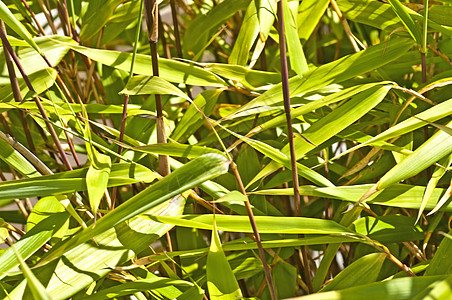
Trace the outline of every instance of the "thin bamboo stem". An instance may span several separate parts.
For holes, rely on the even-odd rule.
[[[269,287],[270,293],[272,300],[278,299],[272,277],[271,272],[266,259],[260,236],[254,216],[251,205],[248,198],[246,191],[236,165],[233,161],[231,164],[231,168],[238,184],[241,193],[245,196],[246,200],[245,201],[245,205],[249,218],[258,249],[259,255],[262,262],[267,283]]]

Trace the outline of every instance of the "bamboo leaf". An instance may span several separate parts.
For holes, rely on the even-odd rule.
[[[69,215],[55,197],[44,197],[36,204],[27,221],[27,233],[18,241],[14,245],[17,252],[25,259],[27,259],[48,241],[53,236],[57,237],[56,233],[62,229],[61,233],[64,233],[64,229],[68,226]],[[11,247],[0,255],[0,278],[5,277],[9,271],[19,265],[19,261],[16,259],[15,254]]]
[[[66,252],[63,257],[41,267],[34,269],[40,274],[40,278],[47,283],[46,288],[50,296],[62,299],[70,298],[76,293],[111,272],[114,267],[119,266],[145,249],[154,241],[172,228],[172,226],[159,224],[145,220],[142,218],[136,217],[131,219],[127,222],[123,222],[114,227],[110,227],[103,231],[94,240],[85,242]],[[146,212],[146,213],[166,215],[176,215],[181,214],[185,205],[185,198],[179,195],[157,206]],[[26,285],[24,281],[17,285],[10,295],[11,299],[20,299],[32,296],[25,289]],[[62,280],[64,282],[76,282],[76,285],[61,285]]]
[[[445,277],[443,276],[425,276],[421,277],[413,277],[401,278],[353,287],[338,291],[333,291],[294,298],[291,299],[310,300],[338,300],[342,299],[357,300],[363,299],[371,297],[376,299],[397,300],[411,300],[419,293],[433,283],[442,281]]]
[[[84,296],[83,299],[92,300],[99,300],[115,298],[123,296],[131,295],[138,292],[143,291],[151,291],[156,289],[160,289],[169,286],[193,286],[193,284],[189,282],[181,280],[176,280],[167,278],[157,277],[151,277],[151,278],[122,283],[119,285],[101,290],[90,296]]]
[[[206,271],[207,281],[207,285],[211,299],[235,299],[242,296],[239,286],[221,246],[221,242],[216,227],[215,218],[213,218],[213,225],[211,243],[207,259]]]
[[[111,158],[103,154],[98,153],[97,150],[94,150],[93,160],[87,172],[86,177],[86,184],[91,208],[94,214],[97,213],[98,207],[107,187],[111,170]]]
[[[368,203],[370,203],[393,207],[401,207],[415,209],[419,209],[420,208],[425,190],[425,186],[416,186],[404,184],[395,184],[375,194],[368,199]],[[365,192],[371,188],[373,184],[367,184],[363,185],[344,186],[330,187],[300,186],[300,193],[304,195],[329,198],[352,202],[357,202]],[[293,191],[292,187],[287,189],[262,190],[250,192],[255,194],[274,195],[293,195]],[[445,191],[441,188],[435,188],[432,193],[431,197],[426,204],[426,209],[432,209]],[[452,211],[452,204],[448,204],[448,206],[440,209],[446,211]]]
[[[167,143],[165,144],[157,144],[147,145],[136,147],[128,147],[131,149],[141,152],[150,153],[154,153],[162,155],[166,155],[180,157],[184,157],[192,159],[209,153],[213,153],[224,156],[223,152],[216,149],[205,147],[198,146],[194,146],[182,144]]]
[[[451,231],[442,240],[437,251],[425,272],[425,276],[436,275],[443,275],[452,273],[452,263],[449,258],[452,253],[452,240],[450,237]]]
[[[297,74],[301,76],[301,75],[309,70],[302,46],[300,40],[298,36],[298,30],[296,14],[298,10],[298,1],[292,1],[288,3],[287,0],[280,0],[283,1],[284,19],[284,24],[286,36],[286,41],[290,59],[291,67]]]
[[[260,233],[280,233],[303,234],[349,234],[353,235],[353,231],[351,231],[333,221],[313,218],[293,217],[282,217],[260,216],[255,216],[257,226]],[[153,220],[159,222],[181,226],[212,230],[213,215],[188,215],[177,217],[172,217],[152,216],[144,216]],[[215,215],[217,228],[219,230],[234,232],[253,232],[247,216],[239,216]]]
[[[60,256],[71,249],[85,242],[108,229],[141,213],[146,211],[183,192],[199,184],[226,172],[228,168],[229,162],[222,156],[215,154],[207,154],[193,160],[133,197],[98,221],[95,226],[92,225],[75,236],[46,257],[46,263]]]
[[[380,190],[385,188],[404,179],[411,177],[417,174],[442,158],[451,153],[452,150],[450,146],[452,140],[452,136],[443,131],[439,131],[419,147],[411,154],[409,155],[401,162],[394,167],[381,178],[377,184],[377,188]],[[452,121],[447,124],[452,126]],[[435,149],[435,151],[431,151],[431,149]]]
[[[340,290],[370,283],[375,282],[380,271],[384,261],[386,257],[386,253],[373,253],[364,256],[360,258],[347,267],[343,270],[336,276],[324,287],[319,291],[320,293],[335,290]]]
[[[191,63],[187,63],[163,58],[159,58],[159,76],[168,81],[178,83],[183,83],[191,85],[210,86],[214,86],[221,87],[226,85],[224,81],[210,72],[198,67]],[[89,48],[62,41],[57,37],[49,37],[49,41],[55,45],[63,45],[100,63],[122,70],[129,72],[133,54],[117,51]],[[134,73],[149,76],[153,76],[152,69],[152,61],[150,55],[137,54],[134,69]]]
[[[400,1],[396,0],[388,0],[392,8],[399,18],[412,37],[417,43],[418,45],[422,45],[422,38],[421,29],[420,31],[419,25],[416,24],[408,13],[407,8],[400,3]]]
[[[259,32],[259,22],[257,10],[257,4],[254,0],[250,2],[250,3],[246,11],[241,27],[230,56],[229,57],[229,63],[236,65],[246,65],[248,61],[249,57],[249,53],[254,42]]]
[[[4,242],[9,235],[8,228],[7,229],[7,224],[1,217],[0,220],[0,244],[4,243]]]
[[[163,79],[157,76],[147,76],[139,75],[131,78],[128,82],[126,86],[119,94],[138,95],[163,94],[174,95],[179,96],[190,101],[191,99],[179,89],[170,83]]]
[[[374,240],[382,242],[397,242],[418,240],[422,239],[424,235],[420,227],[413,226],[413,218],[399,215],[390,215],[386,216],[382,216],[377,218],[368,216],[356,220],[352,225],[356,232],[365,235]]]
[[[36,43],[34,41],[31,35],[27,30],[14,16],[3,1],[0,1],[0,19],[2,20],[27,43],[40,54],[42,53],[40,49]]]
[[[299,8],[299,12],[297,16],[298,31],[298,35],[301,40],[303,44],[307,41],[313,32],[318,23],[328,7],[329,1],[325,0],[309,0],[307,1],[302,1]]]
[[[22,270],[27,281],[27,285],[30,289],[34,299],[43,300],[50,300],[51,298],[46,291],[45,287],[42,284],[36,277],[27,265],[21,256],[19,252],[18,253],[14,246],[13,244],[11,247],[13,250],[19,263]]]
[[[42,176],[31,179],[24,179],[4,182],[0,182],[0,200],[5,200],[19,198],[24,198],[36,196],[45,196],[63,194],[79,191],[87,191],[86,180],[86,174],[89,168],[84,168],[76,170],[63,172],[51,175]],[[129,184],[139,182],[151,182],[159,176],[145,167],[138,164],[121,163],[119,164],[113,164],[111,170],[108,183],[108,187]]]
[[[215,30],[222,24],[239,10],[247,8],[251,0],[231,0],[229,1],[223,1],[210,10],[206,15],[200,15],[190,24],[185,33],[183,39],[183,43],[185,52],[184,54],[188,53],[193,57],[200,52],[204,45],[205,45],[212,30]]]
[[[405,39],[398,39],[395,41],[390,41],[386,44],[380,44],[369,48],[358,53],[349,55],[330,63],[325,64],[304,74],[303,77],[295,76],[289,79],[290,93],[291,97],[299,96],[334,83],[340,83],[356,76],[373,70],[391,62],[402,55],[412,46],[412,42]],[[263,94],[242,106],[234,114],[256,107],[265,106],[280,103],[283,99],[280,83]],[[342,71],[347,70],[347,72]]]
[[[305,140],[307,139],[317,146],[329,139],[342,130],[346,128],[363,116],[382,101],[391,88],[391,85],[384,85],[372,87],[354,96],[348,101],[337,108],[327,115],[311,125],[307,130],[303,132],[303,137],[295,136],[294,141],[297,160],[309,151],[315,148],[315,146]],[[289,147],[287,144],[281,151],[286,154],[289,152]]]
[[[213,111],[216,104],[223,90],[216,89],[214,90],[210,90],[204,91],[197,96],[193,101],[185,112],[180,121],[174,130],[171,134],[171,138],[179,142],[186,142],[191,135],[203,125],[205,118],[198,110],[199,109],[203,112],[205,116],[210,116]]]

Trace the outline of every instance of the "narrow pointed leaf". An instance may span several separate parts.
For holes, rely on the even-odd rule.
[[[45,287],[42,284],[36,277],[31,270],[27,265],[19,253],[15,248],[13,244],[11,247],[13,250],[19,263],[25,277],[27,281],[27,285],[31,291],[32,294],[34,299],[43,300],[50,300],[51,298],[46,291]]]
[[[211,243],[207,259],[206,271],[207,281],[207,285],[211,299],[228,299],[232,300],[242,296],[239,286],[230,266],[225,254],[224,254],[215,223],[215,217],[213,220],[213,225]]]
[[[415,23],[407,11],[409,9],[404,6],[403,6],[399,0],[388,0],[394,11],[400,19],[410,34],[417,43],[419,45],[423,44],[422,43],[422,36],[421,31],[419,25]]]
[[[306,93],[334,83],[339,83],[364,73],[369,72],[386,64],[388,64],[402,55],[413,45],[412,41],[404,39],[397,39],[396,41],[391,40],[387,43],[383,43],[369,48],[358,53],[349,55],[330,63],[325,64],[307,73],[303,74],[303,77],[295,76],[289,79],[290,94],[292,97],[302,95]],[[256,107],[281,103],[283,99],[281,88],[281,84],[278,84],[260,96],[240,107],[235,113],[238,113]]]
[[[313,218],[293,217],[282,217],[260,216],[255,216],[257,226],[260,233],[281,233],[304,234],[353,234],[353,232],[333,221]],[[144,217],[160,222],[187,227],[191,227],[203,229],[212,230],[213,215],[190,215],[175,217],[149,216]],[[215,215],[218,230],[237,232],[253,232],[247,216],[239,216]]]
[[[372,253],[360,258],[347,267],[343,270],[336,276],[323,288],[318,292],[324,292],[334,290],[341,290],[343,289],[370,283],[375,282],[380,271],[384,261],[386,257],[386,253]]]
[[[90,205],[93,213],[97,213],[98,207],[107,187],[111,170],[111,158],[108,156],[97,152],[97,150],[93,150],[97,153],[93,157],[94,160],[90,166],[87,172],[86,177],[86,183]]]
[[[40,278],[47,283],[46,288],[50,296],[60,299],[67,299],[96,281],[110,273],[114,267],[122,265],[131,258],[147,248],[150,244],[170,230],[172,226],[159,224],[137,217],[131,219],[127,222],[123,222],[114,227],[107,228],[94,239],[81,244],[71,250],[67,251],[63,257],[41,267],[34,269],[40,274]],[[166,215],[177,215],[181,214],[185,205],[185,197],[179,195],[157,206],[156,206],[146,213]],[[14,299],[19,299],[30,297],[29,293],[25,289],[26,285],[23,280],[9,295]],[[69,285],[61,284],[62,280],[64,282],[77,282],[77,285]]]
[[[120,92],[121,94],[136,95],[162,94],[176,95],[188,100],[192,100],[188,96],[179,89],[167,81],[157,76],[150,76],[139,75],[131,78],[128,82],[125,88]]]
[[[46,261],[49,261],[58,257],[78,245],[85,242],[108,229],[113,227],[120,223],[148,210],[181,193],[197,185],[224,173],[227,172],[229,163],[224,157],[216,154],[206,154],[188,163],[133,197],[98,221],[95,226],[92,225],[78,234],[47,256]]]
[[[0,19],[2,20],[15,32],[25,41],[39,53],[41,53],[40,49],[34,41],[31,35],[27,30],[14,16],[8,8],[3,2],[4,1],[0,1]]]
[[[289,56],[291,67],[298,75],[301,75],[309,70],[302,46],[298,34],[297,18],[293,11],[298,12],[298,1],[292,1],[289,3],[285,0],[280,0],[283,1],[284,19],[284,24],[286,36],[286,40]]]

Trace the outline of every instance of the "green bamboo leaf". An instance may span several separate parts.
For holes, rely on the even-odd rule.
[[[38,201],[29,217],[27,221],[27,233],[18,241],[14,244],[17,252],[25,259],[27,259],[38,250],[52,237],[62,236],[56,232],[64,234],[67,227],[70,215],[65,210],[55,197],[44,197]],[[0,255],[0,278],[5,277],[9,271],[18,266],[19,262],[16,258],[13,249],[9,248]]]
[[[296,152],[296,158],[299,159],[308,152],[316,147],[305,140],[307,139],[316,145],[319,145],[349,126],[367,113],[382,101],[391,88],[391,85],[382,85],[370,88],[354,96],[348,101],[340,106],[324,117],[312,124],[308,129],[303,132],[303,137],[295,136],[294,141]],[[289,152],[289,145],[286,145],[282,150],[283,153],[288,154]]]
[[[224,1],[215,6],[205,15],[200,14],[188,27],[183,38],[183,45],[185,52],[184,54],[188,53],[192,57],[199,53],[207,42],[209,37],[210,37],[211,31],[215,30],[228,19],[234,15],[239,10],[247,8],[251,0],[230,0],[228,1]]]
[[[332,243],[355,242],[365,242],[365,240],[358,237],[343,235],[339,236],[333,235],[329,236],[325,235],[323,236],[311,237],[307,237],[294,239],[274,240],[262,241],[263,248],[296,247],[306,245],[319,245]],[[195,257],[198,257],[207,254],[210,248],[197,248],[199,249],[194,249],[179,251],[174,251],[170,253],[156,254],[149,258],[152,260],[167,260],[171,257],[180,256],[191,260]],[[222,245],[224,251],[240,251],[257,249],[257,244],[250,239],[238,240],[225,243]]]
[[[240,31],[234,44],[234,46],[229,57],[229,63],[235,65],[246,65],[248,61],[250,51],[259,32],[259,22],[257,10],[257,4],[254,0],[250,2],[250,3],[243,18],[242,24],[240,28]]]
[[[340,106],[327,115],[311,125],[306,131],[304,131],[302,136],[296,135],[294,141],[296,152],[296,159],[300,158],[318,145],[328,140],[363,116],[374,107],[381,102],[391,88],[390,84],[389,85],[374,86],[354,96],[344,104]],[[265,176],[272,173],[280,167],[278,164],[283,164],[290,169],[290,163],[283,161],[280,157],[284,157],[288,159],[289,151],[288,143],[279,153],[284,154],[278,156],[278,161],[273,157],[278,153],[274,150],[270,152],[261,152],[270,157],[277,163],[270,163],[250,182],[253,183]],[[308,172],[300,167],[300,175],[305,177],[309,176],[316,179],[317,183],[319,181],[317,173],[311,170]],[[238,137],[248,143],[251,139],[244,137]],[[253,141],[254,144],[262,142]]]
[[[435,299],[447,299],[451,298],[452,292],[452,275],[450,275],[441,281],[438,281],[434,283],[427,287],[415,297],[414,296],[413,300],[417,300],[424,299],[422,300]]]
[[[257,41],[256,45],[251,58],[250,68],[252,68],[265,48],[265,45],[274,22],[277,12],[277,1],[273,0],[256,0],[257,13],[258,23],[258,29],[259,37]]]
[[[349,55],[332,62],[323,65],[315,69],[303,74],[303,77],[295,76],[289,79],[290,94],[292,97],[299,96],[334,83],[339,83],[347,80],[364,73],[369,72],[386,64],[388,64],[402,55],[412,46],[412,41],[400,38],[396,40],[391,40],[387,43],[378,44],[358,53]],[[235,114],[252,108],[280,103],[283,101],[281,85],[280,83],[263,94],[242,106],[235,112]]]
[[[243,141],[255,149],[273,160],[273,164],[271,163],[269,164],[271,171],[278,169],[282,165],[290,169],[291,167],[290,158],[286,155],[277,149],[267,144],[260,141],[243,136],[230,130],[225,127],[221,127],[226,131]],[[307,167],[297,162],[297,169],[300,176],[304,177],[309,180],[320,185],[327,186],[332,186],[333,184],[327,179],[323,176]],[[251,180],[248,184],[247,188],[259,179],[271,173],[264,169]]]
[[[33,82],[33,87],[36,93],[36,94],[40,94],[52,87],[56,79],[57,73],[54,69],[47,68],[28,75],[30,81]],[[0,102],[4,102],[14,100],[13,92],[10,84],[9,83],[0,89]],[[33,96],[29,94],[30,91],[23,78],[18,78],[18,81],[21,92],[22,98],[26,99],[31,96]],[[19,107],[18,103],[13,102],[6,107],[10,108]],[[0,103],[3,105],[7,105],[4,103]],[[34,103],[32,105],[36,105]]]
[[[352,97],[370,88],[381,85],[391,84],[391,82],[381,82],[371,83],[360,85],[356,85],[339,91],[321,98],[314,100],[303,105],[295,108],[291,110],[291,115],[293,119],[299,117],[317,109]],[[286,118],[284,114],[281,115],[274,117],[270,120],[269,120],[253,129],[253,133],[257,131],[259,132],[269,128],[272,128],[278,125],[286,123]],[[238,117],[249,116],[248,111],[243,113],[238,113],[232,117]]]
[[[193,284],[189,282],[181,280],[176,280],[167,278],[157,277],[152,277],[147,279],[141,279],[130,282],[126,282],[109,288],[103,289],[90,296],[84,296],[83,299],[92,300],[100,300],[107,299],[116,298],[129,295],[142,291],[149,291],[158,289],[163,288],[169,286],[180,286],[184,287],[189,286],[193,286]]]
[[[338,5],[346,18],[355,22],[361,23],[387,31],[388,33],[396,31],[400,27],[404,26],[400,19],[395,12],[391,5],[380,1],[365,1],[365,2],[358,0],[337,0]],[[447,36],[452,36],[452,31],[449,27],[438,24],[434,18],[429,18],[428,30],[438,31]],[[420,23],[424,23],[424,17],[410,9],[406,8],[404,10],[409,14],[410,18]],[[445,12],[445,6],[440,6],[443,13]]]
[[[390,280],[349,288],[343,290],[312,294],[307,296],[298,297],[291,299],[310,300],[339,300],[343,299],[352,300],[362,300],[371,297],[375,299],[396,300],[410,300],[412,299],[431,284],[444,280],[445,276],[423,276],[421,277],[413,277],[401,278]]]
[[[24,177],[29,178],[33,177],[40,176],[40,174],[32,164],[20,153],[9,144],[5,139],[11,138],[7,136],[2,132],[0,132],[0,159],[4,161],[8,165],[24,176]]]
[[[429,121],[418,118],[419,119],[422,121],[427,123],[439,129],[452,136],[452,128],[450,127],[439,124],[436,124],[432,122],[429,122]]]
[[[166,80],[156,76],[149,76],[139,75],[131,78],[128,82],[126,86],[119,94],[138,95],[161,94],[175,95],[179,96],[187,100],[191,100],[188,96],[175,86],[170,83]]]
[[[452,150],[450,146],[452,142],[452,136],[442,130],[436,133],[402,161],[385,174],[376,185],[376,189],[380,190],[385,188],[404,179],[411,177],[417,174],[442,158],[451,153]],[[450,121],[447,125],[452,125]]]
[[[182,143],[186,142],[191,135],[202,126],[205,120],[204,116],[210,116],[213,111],[218,100],[223,90],[216,89],[204,91],[197,96],[193,101],[185,112],[180,121],[175,128],[171,134],[171,138],[177,141]],[[197,110],[200,109],[204,114],[204,115]]]
[[[17,38],[13,36],[7,35],[6,36],[11,46],[15,47],[17,46],[26,47],[30,47],[30,45],[26,42],[23,40]],[[0,45],[3,46],[3,44],[1,40],[0,41]]]
[[[55,260],[51,263],[35,269],[40,275],[43,282],[47,282],[46,288],[50,296],[60,299],[67,299],[94,282],[110,273],[114,267],[120,266],[139,253],[147,248],[150,244],[170,230],[173,226],[158,224],[141,218],[135,217],[103,231],[93,240],[85,242],[66,252],[63,258]],[[160,215],[180,215],[185,205],[185,198],[179,195],[145,212]],[[32,296],[25,290],[26,284],[23,280],[10,294],[11,299],[21,299]],[[60,284],[62,281],[76,283],[71,285]],[[177,299],[180,292],[174,295]]]
[[[52,38],[58,39],[66,44],[57,44],[49,40],[48,37],[36,37],[34,40],[46,57],[52,66],[56,66],[67,53],[70,49],[67,44],[77,44],[71,38],[62,36],[52,36]],[[16,51],[25,73],[28,75],[45,69],[49,69],[49,66],[39,53],[37,53],[32,47],[21,47]],[[0,73],[3,77],[0,77],[0,85],[9,84],[9,78],[7,68],[4,68]],[[6,64],[4,55],[0,55],[0,64]],[[15,73],[19,75],[18,71]]]
[[[222,87],[227,85],[224,81],[210,72],[194,65],[194,64],[162,58],[159,58],[159,76],[168,81],[178,83],[183,83],[191,85],[212,86]],[[49,37],[49,42],[55,45],[63,45],[100,63],[107,65],[111,67],[129,72],[133,54],[117,51],[89,48],[62,41],[57,37]],[[137,54],[134,69],[134,73],[142,75],[153,76],[152,71],[152,61],[150,55]]]
[[[446,168],[441,167],[437,166],[434,171],[431,178],[430,178],[426,188],[418,214],[418,216],[415,223],[419,221],[422,214],[425,208],[425,207],[429,200],[440,179],[446,174],[447,169],[451,166],[452,162],[452,155],[449,155],[449,156],[442,159],[438,162],[441,166],[445,166]]]
[[[421,205],[426,186],[416,186],[404,184],[395,184],[388,187],[382,191],[378,192],[369,198],[368,203],[376,204],[385,206],[396,207],[400,207],[414,209],[419,209]],[[330,187],[300,186],[300,193],[309,196],[329,198],[352,202],[357,202],[365,192],[369,190],[374,185],[370,184],[366,184],[364,185],[344,186]],[[293,195],[293,188],[287,189],[276,189],[253,191],[252,194],[275,195]],[[426,209],[433,209],[443,193],[444,193],[444,189],[440,188],[435,188],[433,191],[431,196],[426,205]],[[441,209],[443,211],[452,211],[452,204],[449,204]]]
[[[14,16],[3,1],[0,1],[0,19],[2,20],[27,43],[40,54],[42,54],[41,50],[40,49],[33,39],[31,35],[27,30]]]
[[[283,1],[284,20],[284,23],[286,38],[287,47],[288,49],[291,68],[300,76],[309,70],[302,46],[300,40],[298,36],[297,15],[298,7],[298,1],[292,1],[288,3],[287,0],[280,0]]]
[[[295,295],[297,283],[296,284],[297,278],[297,271],[296,267],[287,262],[283,260],[279,260],[273,268],[272,271],[272,275],[277,293],[278,299],[285,299],[291,297]]]
[[[384,253],[373,253],[364,256],[360,258],[348,266],[337,275],[324,287],[319,291],[320,293],[335,290],[340,290],[370,283],[375,282],[387,255]]]
[[[212,148],[197,146],[187,145],[183,144],[165,143],[167,144],[155,144],[147,145],[136,147],[124,147],[132,149],[136,151],[148,153],[154,153],[162,155],[166,155],[180,157],[184,157],[192,159],[209,153],[215,153],[224,156],[223,152],[216,149]]]
[[[353,232],[333,221],[313,218],[295,217],[283,217],[261,216],[255,216],[257,226],[260,233],[280,233],[303,234],[349,234],[353,235]],[[147,215],[143,217],[149,218],[155,221],[170,224],[186,227],[200,228],[201,229],[212,230],[213,215],[188,215],[176,217],[168,217]],[[217,229],[220,230],[234,232],[253,232],[247,216],[225,215],[215,215]]]
[[[19,263],[27,282],[27,287],[30,289],[33,296],[33,299],[42,300],[50,300],[51,298],[46,291],[45,287],[42,284],[36,277],[31,270],[27,265],[23,259],[18,251],[16,250],[14,245],[10,245],[13,250]]]
[[[207,258],[206,272],[207,280],[207,285],[211,300],[212,299],[235,299],[242,296],[239,286],[221,246],[221,242],[218,234],[214,216],[213,221],[213,225],[210,249]]]
[[[204,64],[206,70],[208,70],[220,76],[239,82],[248,88],[252,89],[261,90],[266,90],[273,86],[281,81],[281,75],[275,72],[270,72],[257,70],[253,70],[243,66],[234,65],[230,64],[210,63]]]
[[[87,3],[87,8],[81,19],[82,27],[81,25],[80,38],[85,41],[97,34],[105,25],[112,16],[115,10],[119,4],[121,4],[122,0],[111,0],[106,2],[91,1]]]
[[[424,126],[427,121],[433,122],[448,116],[452,113],[452,99],[447,99],[449,100],[444,101],[409,118],[386,130],[369,140],[359,145],[348,150],[341,154],[342,155],[349,153],[358,149],[364,146],[374,143],[386,140],[393,138],[415,130]]]
[[[319,22],[321,18],[324,14],[328,6],[329,2],[328,0],[306,0],[301,2],[298,13],[297,17],[298,31],[298,36],[301,40],[303,44],[307,41],[313,32]]]
[[[407,30],[418,45],[422,45],[422,34],[418,24],[416,24],[407,11],[409,9],[407,8],[401,4],[399,0],[388,0],[392,8],[399,18]]]
[[[181,193],[197,185],[217,176],[227,172],[229,162],[222,156],[215,154],[207,154],[193,160],[133,197],[101,219],[97,221],[96,226],[92,225],[76,235],[47,256],[45,261],[48,262],[58,257],[78,245],[85,242],[108,229],[139,214],[148,210]]]
[[[7,210],[0,210],[0,218],[4,219],[6,222],[20,224],[26,224],[26,220],[21,212],[17,210],[11,210],[5,209]]]
[[[16,199],[17,198],[21,199],[30,197],[55,195],[87,190],[86,181],[86,174],[89,168],[85,168],[77,170],[57,173],[57,174],[41,176],[33,179],[24,179],[4,182],[0,182],[0,200]],[[138,164],[121,163],[119,164],[113,164],[111,170],[108,183],[108,187],[130,184],[140,182],[151,182],[160,176],[145,167]],[[0,147],[0,150],[5,148]]]
[[[89,168],[86,175],[86,183],[89,200],[91,209],[95,215],[97,212],[98,207],[107,187],[111,170],[111,158],[108,156],[97,152],[97,150],[93,149],[95,154],[93,155],[93,159],[92,163]]]
[[[352,226],[356,232],[365,235],[374,240],[381,242],[398,242],[418,240],[423,240],[424,234],[419,226],[413,226],[414,219],[412,218],[400,215],[389,215],[383,216],[377,218],[368,216],[359,219],[354,222]]]
[[[452,263],[450,259],[452,252],[452,240],[450,236],[452,232],[449,232],[443,239],[439,245],[439,247],[424,274],[425,276],[451,274],[452,272]]]

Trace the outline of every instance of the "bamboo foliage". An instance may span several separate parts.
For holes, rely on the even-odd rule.
[[[452,12],[450,1],[298,0],[205,0],[195,1],[113,0],[99,1],[77,0],[2,0],[0,4],[0,215],[0,299],[13,299],[364,299],[449,299],[451,295],[451,172],[451,66]]]

